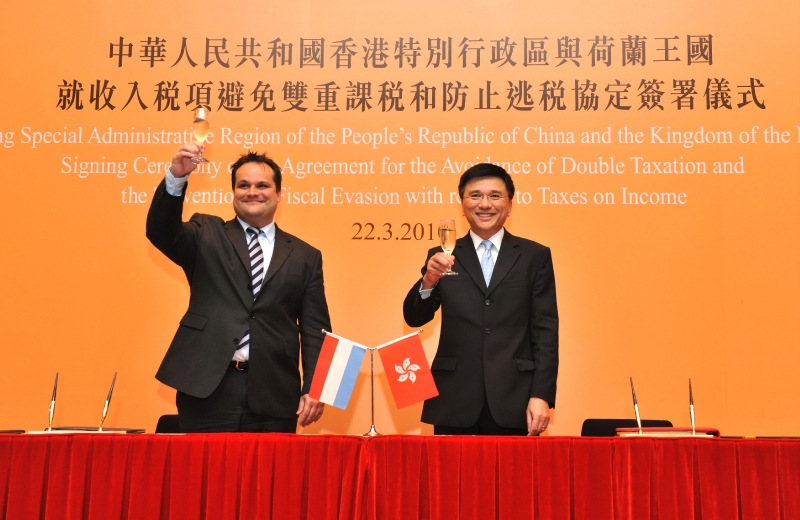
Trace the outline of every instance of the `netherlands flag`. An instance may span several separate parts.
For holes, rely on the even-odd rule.
[[[346,409],[350,399],[366,351],[365,347],[356,344],[351,341],[326,332],[317,363],[309,394],[313,398],[341,409]]]

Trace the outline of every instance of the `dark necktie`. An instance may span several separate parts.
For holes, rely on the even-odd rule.
[[[251,270],[251,281],[253,294],[253,298],[256,298],[260,291],[264,277],[264,255],[258,239],[259,230],[249,227],[246,232],[252,237],[249,246],[249,251]],[[248,328],[237,346],[237,351],[250,343],[250,332]]]

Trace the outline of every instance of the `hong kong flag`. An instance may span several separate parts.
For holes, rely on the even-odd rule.
[[[397,408],[402,408],[439,395],[435,384],[418,333],[414,333],[377,347]]]

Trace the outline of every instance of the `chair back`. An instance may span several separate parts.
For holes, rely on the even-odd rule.
[[[155,433],[180,433],[180,428],[177,414],[170,415],[162,415],[159,419],[156,426]]]
[[[586,419],[583,423],[581,432],[581,436],[596,436],[601,437],[616,436],[616,428],[634,428],[638,427],[636,419]],[[669,420],[650,420],[642,419],[642,427],[672,427],[673,425]]]

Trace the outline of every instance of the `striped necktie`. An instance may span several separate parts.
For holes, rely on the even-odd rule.
[[[488,287],[490,283],[491,278],[494,266],[494,261],[492,255],[492,244],[489,240],[485,240],[480,243],[485,247],[483,255],[481,259],[481,266],[486,285]]]
[[[258,238],[259,230],[249,227],[246,232],[251,236],[249,247],[249,251],[251,270],[251,281],[254,300],[258,296],[264,279],[264,255]],[[249,345],[250,339],[249,327],[237,346],[237,350]]]

